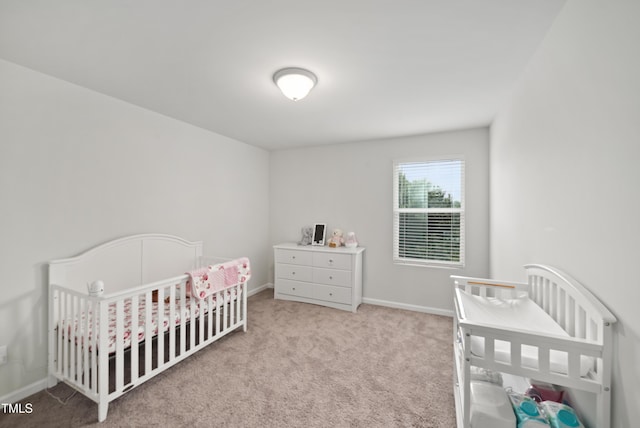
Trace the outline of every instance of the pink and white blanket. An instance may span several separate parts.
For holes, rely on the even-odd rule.
[[[249,262],[249,258],[240,258],[228,262],[207,266],[188,273],[191,278],[190,282],[191,286],[191,294],[202,300],[217,292],[236,285],[248,281],[251,275]]]

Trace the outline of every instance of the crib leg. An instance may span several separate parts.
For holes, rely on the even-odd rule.
[[[98,421],[102,423],[105,419],[106,420],[108,409],[109,401],[104,401],[106,402],[100,402],[99,405]]]

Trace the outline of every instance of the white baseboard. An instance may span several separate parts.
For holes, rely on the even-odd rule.
[[[412,311],[444,316],[453,317],[453,310],[447,310],[436,308],[415,305],[395,302],[383,300],[368,298],[363,298],[363,303],[394,308],[408,310]]]
[[[249,291],[247,296],[250,297],[253,295],[263,291],[264,290],[268,288],[272,288],[275,286],[271,283],[267,283]]]
[[[1,397],[0,398],[0,403],[15,403],[24,399],[47,388],[47,378],[44,378],[13,392]]]

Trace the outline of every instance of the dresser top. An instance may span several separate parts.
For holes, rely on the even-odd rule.
[[[353,254],[358,254],[364,252],[365,248],[363,247],[348,248],[343,246],[337,248],[333,248],[326,246],[302,245],[295,243],[283,243],[272,246],[275,249],[280,249],[297,250],[304,251],[325,252],[330,253]]]

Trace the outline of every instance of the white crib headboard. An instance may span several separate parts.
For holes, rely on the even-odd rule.
[[[202,241],[192,242],[175,236],[163,234],[141,234],[121,238],[101,244],[74,257],[49,262],[49,283],[63,286],[86,293],[86,284],[95,280],[102,280],[105,284],[105,292],[109,293],[170,277],[181,275],[195,267],[202,254]]]

